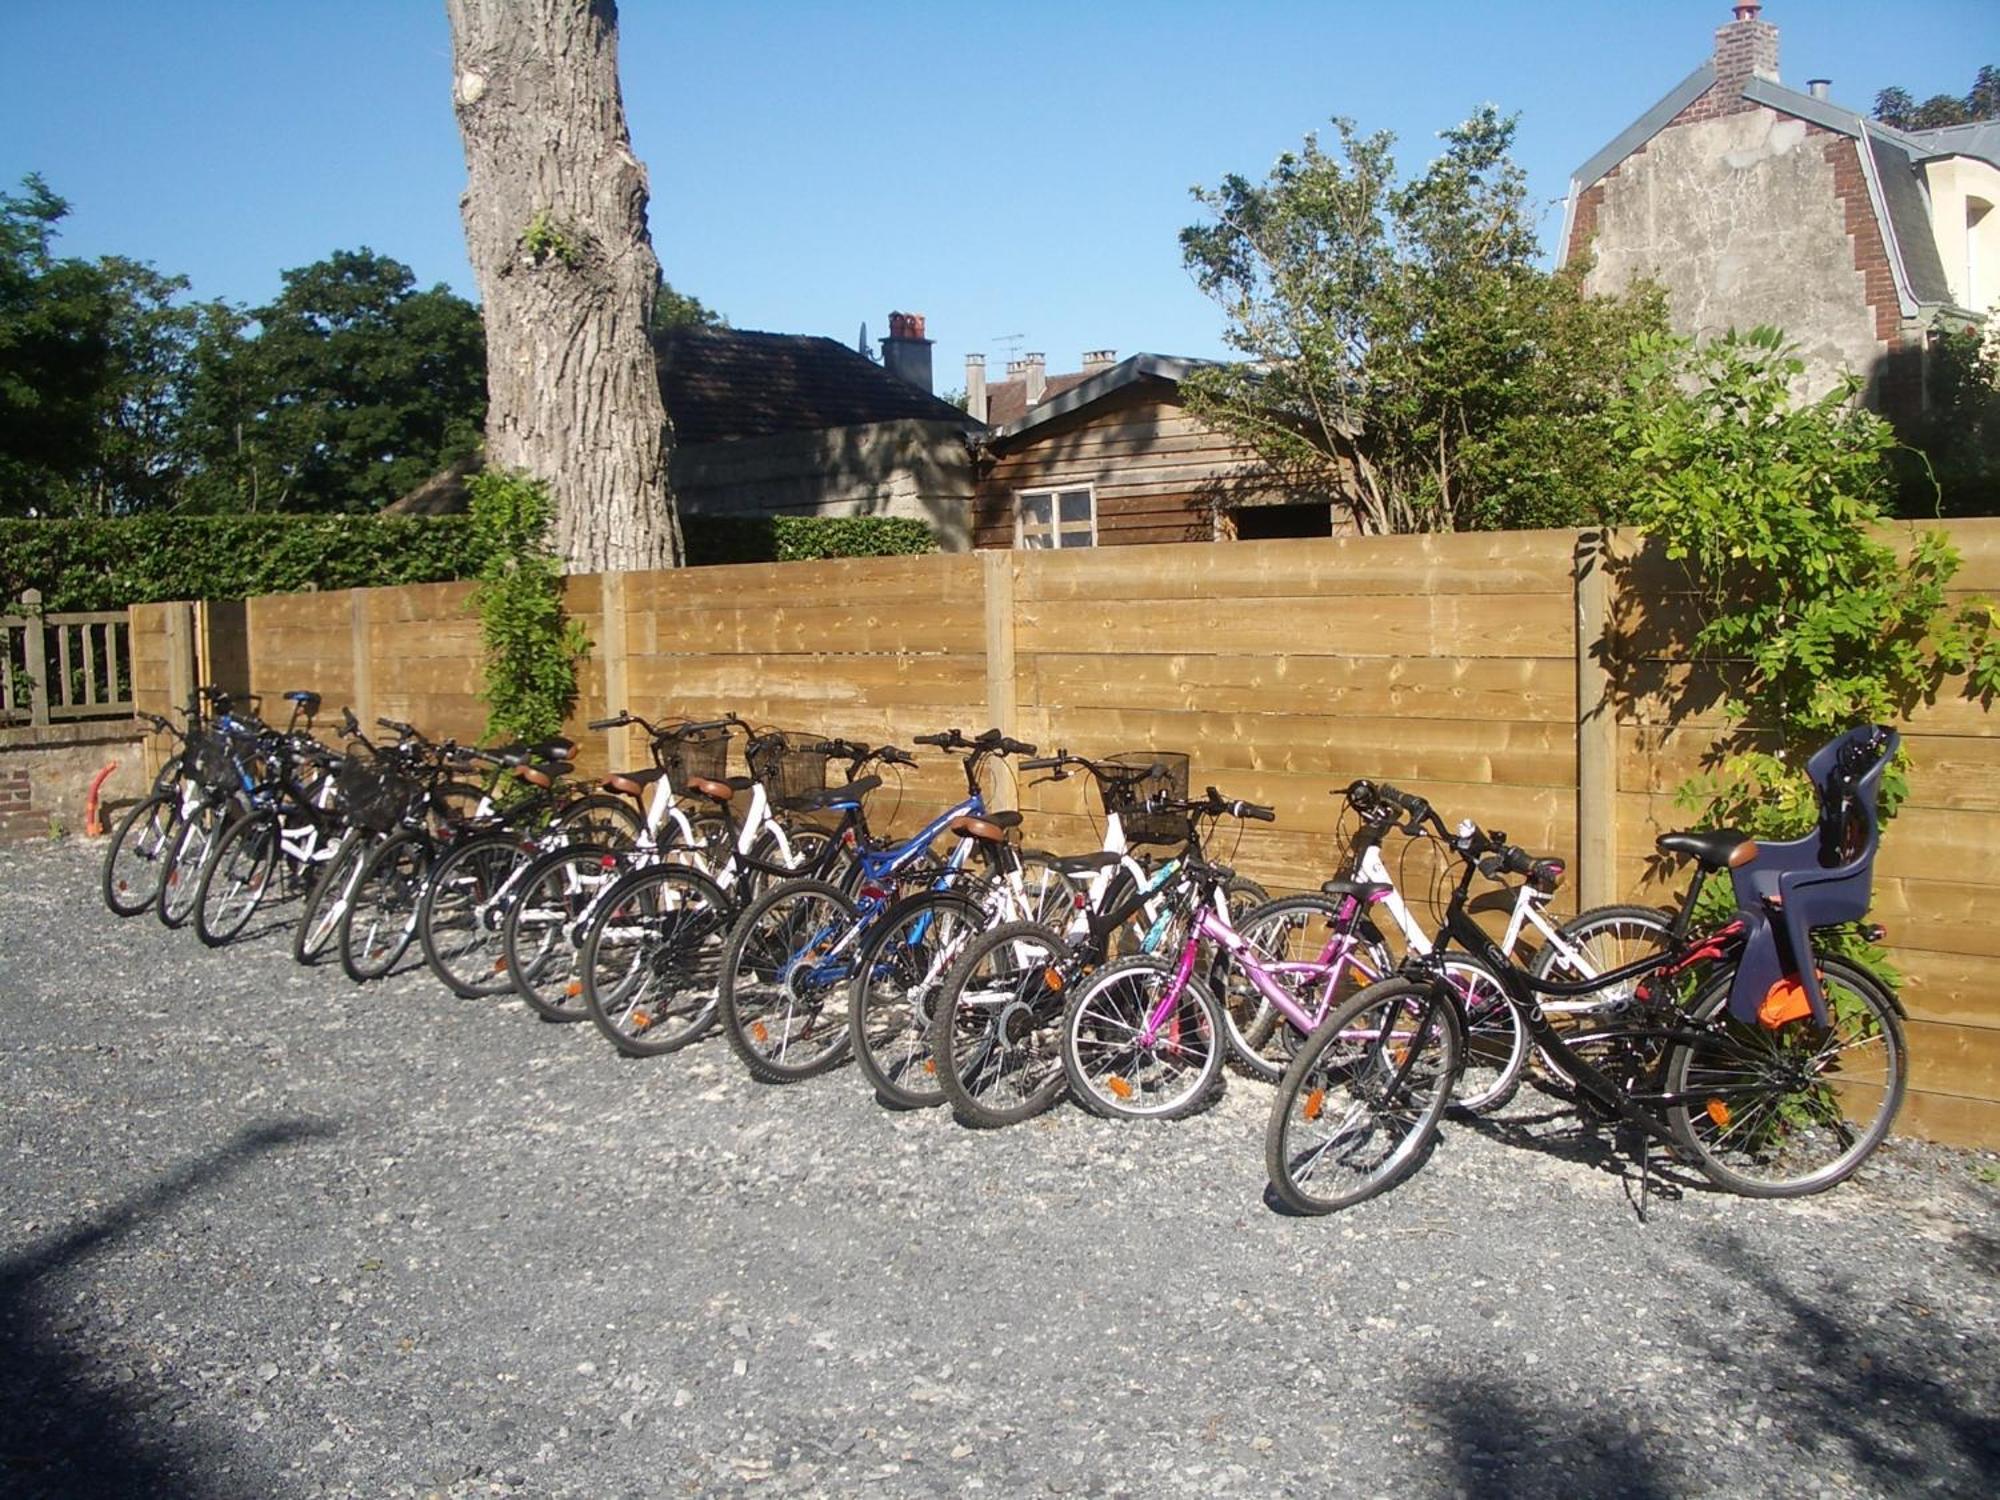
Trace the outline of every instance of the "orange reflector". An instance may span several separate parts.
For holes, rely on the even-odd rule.
[[[1061,991],[1064,987],[1064,979],[1060,972],[1052,967],[1045,967],[1042,981],[1045,987],[1054,991]]]
[[[936,1071],[936,1063],[934,1058],[926,1058],[923,1064],[923,1071],[928,1075],[935,1075]]]
[[[1775,1029],[1795,1020],[1811,1016],[1811,1004],[1802,983],[1795,979],[1783,979],[1771,987],[1758,1010],[1758,1019],[1766,1028]]]
[[[631,1018],[633,1030],[637,1032],[647,1029],[654,1023],[654,1019],[649,1012],[641,1011],[633,1012]]]
[[[1132,1086],[1127,1080],[1121,1077],[1113,1077],[1107,1080],[1107,1088],[1122,1100],[1129,1100],[1133,1094]]]
[[[752,1023],[750,1031],[753,1038],[759,1045],[768,1041],[768,1031],[765,1025],[760,1020]]]
[[[1719,1129],[1728,1129],[1732,1119],[1731,1110],[1721,1098],[1712,1098],[1705,1104],[1705,1113]]]
[[[1309,1121],[1317,1120],[1322,1113],[1325,1099],[1325,1089],[1316,1088],[1308,1092],[1304,1106],[1304,1116]]]
[[[565,988],[565,995],[571,998],[579,997],[583,991],[582,981],[571,981]]]
[[[507,965],[505,958],[501,957],[493,961],[492,970],[495,974],[503,973],[506,971]]]

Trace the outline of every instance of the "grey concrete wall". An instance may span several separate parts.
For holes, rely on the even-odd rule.
[[[1804,121],[1760,109],[1668,127],[1606,179],[1591,249],[1597,260],[1586,285],[1595,293],[1621,288],[1635,277],[1649,276],[1667,288],[1675,331],[1703,337],[1769,323],[1784,330],[1806,359],[1808,395],[1822,394],[1846,371],[1869,377],[1883,351],[1825,146],[1836,137],[1810,131]]]
[[[969,516],[974,479],[964,437],[954,424],[902,421],[676,449],[671,484],[684,514],[735,515],[805,514],[902,516],[930,523],[944,551],[966,550],[970,545]]]

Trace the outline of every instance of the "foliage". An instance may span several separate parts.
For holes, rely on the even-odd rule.
[[[16,600],[27,588],[38,588],[49,610],[111,609],[139,603],[442,581],[476,577],[488,553],[469,516],[144,516],[116,519],[0,520],[0,601]],[[692,517],[685,524],[693,563],[749,563],[834,557],[921,554],[935,550],[935,539],[923,522],[904,518],[787,517],[765,519]]]
[[[1935,332],[1927,356],[1926,407],[1908,434],[1908,446],[1897,453],[1903,513],[1954,516],[2000,514],[2000,322],[1990,322],[1982,327],[1942,327]]]
[[[766,518],[683,517],[689,565],[774,561],[785,562],[848,557],[928,554],[936,550],[936,538],[926,523],[918,519],[898,517],[775,516]]]
[[[677,291],[663,276],[657,287],[650,327],[653,334],[658,335],[680,327],[728,327],[727,320],[718,313],[704,305],[697,297]]]
[[[40,589],[50,610],[112,609],[138,603],[451,580],[476,575],[484,556],[469,517],[341,516],[188,516],[151,514],[118,519],[0,520],[0,599],[13,600],[29,587]]]
[[[1633,335],[1665,327],[1664,298],[1648,286],[1611,299],[1584,296],[1581,266],[1550,274],[1540,269],[1523,173],[1509,155],[1516,123],[1487,107],[1442,136],[1446,150],[1421,175],[1399,182],[1388,133],[1361,136],[1350,121],[1336,119],[1337,146],[1329,151],[1310,135],[1299,153],[1285,153],[1259,185],[1232,173],[1217,188],[1193,191],[1213,220],[1181,231],[1184,263],[1229,320],[1225,338],[1249,363],[1212,368],[1185,382],[1192,410],[1252,446],[1280,480],[1307,498],[1338,497],[1368,532],[1577,523],[1599,517],[1615,495],[1607,416]]]
[[[486,471],[470,480],[472,530],[484,559],[471,603],[480,615],[485,656],[483,698],[489,705],[488,738],[540,740],[558,733],[577,696],[577,665],[591,647],[580,625],[564,615],[562,563],[546,542],[555,507],[544,485],[526,476]]]
[[[576,239],[558,226],[546,209],[532,217],[521,238],[521,248],[536,266],[552,259],[570,270],[581,265],[584,258],[582,250]]]
[[[1910,130],[1933,129],[2000,118],[2000,68],[1988,63],[1979,68],[1972,88],[1963,97],[1940,93],[1919,104],[1901,87],[1893,87],[1877,93],[1874,106],[1875,117],[1893,127]]]
[[[1990,697],[2000,686],[2000,653],[1992,634],[1994,610],[1984,601],[1953,610],[1945,592],[1960,560],[1942,531],[1913,532],[1906,557],[1883,538],[1892,484],[1886,460],[1895,440],[1885,421],[1857,406],[1853,380],[1810,402],[1794,397],[1804,364],[1774,329],[1762,328],[1701,344],[1655,334],[1638,342],[1639,362],[1616,416],[1619,435],[1632,457],[1629,504],[1622,516],[1658,541],[1688,571],[1698,626],[1690,645],[1699,656],[1740,664],[1742,675],[1724,703],[1736,736],[1709,771],[1678,789],[1679,799],[1712,822],[1767,837],[1795,836],[1810,825],[1816,805],[1801,764],[1813,749],[1856,723],[1900,721],[1955,674],[1966,673],[1970,690]],[[1885,778],[1885,806],[1892,811],[1903,790],[1902,767]]]

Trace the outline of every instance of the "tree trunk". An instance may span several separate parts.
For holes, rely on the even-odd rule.
[[[554,545],[573,572],[680,566],[684,550],[667,478],[672,441],[648,330],[660,270],[647,233],[647,175],[631,149],[617,79],[615,0],[445,0],[453,36],[454,102],[469,170],[461,213],[483,305],[488,361],[487,464],[526,472],[548,484],[557,507]]]

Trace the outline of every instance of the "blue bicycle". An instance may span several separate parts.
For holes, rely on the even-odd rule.
[[[865,842],[842,883],[800,878],[773,887],[745,910],[733,929],[722,959],[717,995],[717,1017],[730,1044],[755,1078],[768,1083],[795,1082],[824,1072],[842,1062],[851,1048],[848,992],[862,966],[875,925],[912,886],[948,891],[969,875],[968,860],[988,848],[975,831],[953,826],[970,817],[986,830],[986,805],[975,774],[968,770],[968,795],[902,842],[875,848]],[[980,741],[962,742],[954,731],[918,740],[948,748],[983,747],[990,753],[1031,753],[1033,748],[991,732]],[[829,792],[827,806],[858,816],[866,780]],[[955,840],[941,864],[932,848],[948,834]],[[998,814],[1011,825],[1019,814]]]

